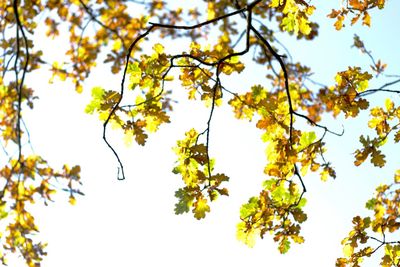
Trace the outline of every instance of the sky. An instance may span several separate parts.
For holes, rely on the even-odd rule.
[[[267,235],[251,249],[237,241],[235,234],[240,205],[261,191],[261,182],[267,178],[262,172],[265,164],[264,145],[260,138],[261,133],[251,123],[235,120],[229,107],[217,109],[212,124],[211,154],[215,157],[217,170],[230,176],[229,197],[221,197],[211,205],[211,211],[204,220],[198,221],[190,214],[176,216],[173,211],[175,202],[174,192],[182,185],[181,178],[171,172],[175,160],[172,148],[189,128],[204,129],[208,116],[207,110],[203,106],[182,100],[176,105],[171,117],[172,123],[161,127],[160,131],[150,136],[144,148],[137,146],[125,147],[118,135],[109,130],[110,138],[117,148],[125,167],[126,181],[117,181],[117,162],[102,140],[102,125],[95,116],[84,114],[84,109],[90,100],[90,88],[97,85],[118,90],[121,76],[111,76],[108,67],[100,66],[88,79],[85,92],[79,95],[72,90],[71,84],[58,82],[47,85],[48,76],[46,72],[28,77],[28,82],[36,84],[39,97],[34,109],[24,114],[35,152],[49,161],[51,165],[61,167],[63,163],[78,164],[82,166],[83,197],[78,197],[76,205],[72,207],[68,202],[68,194],[60,193],[48,207],[31,207],[40,229],[39,238],[49,243],[47,249],[48,255],[42,263],[42,267],[133,266],[170,266],[181,267],[258,265],[263,266],[334,266],[335,259],[343,255],[340,242],[350,230],[352,217],[360,212],[378,184],[392,179],[394,170],[399,167],[399,160],[394,155],[395,148],[389,148],[392,158],[383,170],[366,164],[361,168],[354,168],[352,152],[358,147],[358,136],[365,131],[369,114],[362,115],[360,122],[326,119],[326,124],[340,131],[343,123],[345,130],[344,137],[328,136],[328,160],[335,164],[338,179],[323,183],[315,176],[305,176],[308,220],[303,224],[304,245],[294,245],[286,255],[281,255],[271,237]],[[392,25],[400,25],[400,3],[389,1],[386,10],[377,12],[372,18],[373,28],[347,27],[343,32],[336,32],[328,19],[318,17],[328,22],[321,25],[320,36],[312,44],[281,36],[294,58],[313,67],[316,80],[331,84],[336,71],[343,70],[356,62],[368,66],[370,60],[355,49],[350,49],[354,32],[358,34],[377,57],[388,64],[388,73],[399,74],[400,60],[400,29]],[[9,266],[23,267],[21,259],[11,259]],[[255,77],[237,77],[237,85],[256,78]],[[374,103],[383,104],[384,96],[374,96]],[[329,13],[331,6],[322,6],[322,14]],[[366,266],[377,266],[377,261],[366,262]],[[172,84],[173,90],[180,90],[179,84]],[[391,98],[399,103],[399,96]],[[53,49],[54,56],[60,54]]]

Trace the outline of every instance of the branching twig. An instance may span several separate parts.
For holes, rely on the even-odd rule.
[[[211,175],[209,155],[208,150],[210,131],[210,126],[214,110],[217,94],[217,90],[229,91],[223,88],[219,79],[222,63],[235,56],[241,56],[247,54],[250,48],[250,33],[253,32],[263,45],[261,46],[265,53],[267,53],[266,47],[274,58],[278,61],[283,73],[285,81],[285,88],[288,100],[290,120],[289,131],[289,140],[291,145],[293,145],[293,127],[295,115],[303,118],[315,126],[323,129],[327,132],[338,135],[342,135],[331,131],[326,127],[318,124],[306,116],[295,112],[293,106],[291,96],[289,89],[289,78],[287,68],[282,56],[278,54],[270,44],[252,24],[252,9],[262,0],[256,0],[245,7],[221,16],[193,25],[173,25],[158,23],[154,23],[150,22],[150,26],[144,33],[139,35],[131,44],[127,52],[126,61],[121,84],[120,97],[111,110],[103,126],[103,138],[107,145],[112,151],[117,158],[122,175],[121,179],[125,179],[122,162],[115,150],[108,141],[106,137],[106,129],[109,122],[117,110],[125,107],[129,108],[144,104],[163,95],[165,78],[172,68],[177,67],[185,67],[174,64],[174,61],[183,58],[190,59],[199,63],[191,67],[200,68],[201,65],[212,67],[216,67],[216,79],[209,78],[215,82],[212,91],[212,103],[206,130],[200,134],[206,134],[206,141],[209,175]],[[200,28],[205,26],[239,14],[245,18],[247,23],[246,31],[241,34],[239,41],[246,32],[246,46],[244,50],[240,52],[234,52],[214,61],[198,56],[198,57],[188,54],[180,54],[171,56],[169,66],[162,76],[162,84],[160,92],[150,98],[140,103],[133,105],[125,105],[122,107],[119,106],[123,98],[128,66],[130,59],[131,52],[138,42],[150,34],[150,32],[158,28],[164,29],[185,30],[185,31]],[[303,187],[303,193],[306,192],[306,189],[296,165],[294,165],[295,173],[299,178]]]
[[[378,88],[369,89],[364,91],[357,94],[357,97],[361,97],[369,95],[375,93],[380,92],[384,92],[395,93],[400,94],[400,90],[388,89],[386,87],[399,83],[400,83],[400,79],[397,79],[391,82],[386,83],[380,87]]]
[[[108,141],[106,136],[106,132],[107,126],[111,118],[115,113],[119,106],[123,98],[125,82],[130,58],[131,53],[137,43],[148,35],[149,35],[152,30],[158,28],[166,28],[186,30],[191,30],[202,27],[209,24],[216,22],[225,18],[233,16],[247,10],[249,13],[254,6],[262,0],[256,0],[243,9],[236,11],[230,13],[195,25],[190,26],[182,25],[172,25],[156,23],[150,23],[151,26],[142,34],[137,37],[131,44],[127,51],[126,62],[121,83],[120,96],[116,103],[111,110],[106,120],[103,125],[103,139],[107,145],[111,150],[117,159],[121,173],[121,177],[118,175],[118,179],[122,180],[125,179],[125,175],[123,165],[116,151]],[[196,57],[189,55],[177,55],[171,58],[171,62],[173,63],[173,60],[185,57],[190,58],[199,62],[202,64],[210,66],[218,66],[222,62],[227,60],[235,56],[242,55],[247,53],[249,45],[249,34],[251,25],[248,23],[246,46],[245,50],[241,52],[229,54],[216,62],[211,63]],[[163,76],[163,83],[165,77],[173,65],[172,63]],[[249,22],[251,22],[251,15],[249,15]],[[157,95],[161,95],[162,89],[161,92]]]
[[[91,18],[91,19],[104,28],[110,31],[116,35],[121,41],[122,46],[126,49],[126,47],[124,43],[124,39],[122,38],[117,30],[109,27],[99,20],[98,20],[96,16],[93,12],[91,8],[85,4],[82,0],[79,0],[80,3],[83,7],[86,12]]]

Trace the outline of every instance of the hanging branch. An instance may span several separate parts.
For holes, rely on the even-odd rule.
[[[21,160],[22,152],[21,138],[22,134],[21,129],[21,116],[22,106],[21,108],[22,100],[22,93],[25,80],[25,77],[29,63],[30,59],[29,51],[28,42],[24,29],[19,16],[18,7],[18,0],[13,0],[13,9],[16,22],[17,25],[16,30],[16,47],[17,45],[16,53],[16,57],[14,63],[15,80],[16,84],[16,89],[18,94],[17,111],[17,129],[18,159],[17,163]],[[21,51],[20,42],[21,40],[20,31],[22,35],[22,39],[24,43],[25,55],[26,58],[23,66],[21,79],[19,82],[19,69],[18,65]]]
[[[192,55],[182,54],[171,56],[170,61],[170,65],[164,73],[162,79],[162,86],[161,91],[154,96],[140,103],[133,105],[128,105],[124,106],[129,108],[147,103],[161,96],[164,91],[164,86],[165,78],[172,68],[177,67],[185,67],[174,64],[174,61],[183,58],[191,59],[198,62],[197,68],[202,65],[216,68],[216,76],[215,83],[212,89],[212,103],[206,129],[199,135],[206,134],[206,154],[207,158],[209,175],[211,175],[209,152],[209,147],[210,127],[214,110],[217,90],[221,90],[222,86],[219,79],[220,70],[222,63],[230,59],[235,56],[242,56],[248,53],[250,48],[250,32],[254,33],[258,40],[267,48],[274,58],[278,61],[283,72],[284,77],[285,89],[288,100],[290,121],[289,128],[289,142],[293,146],[294,116],[297,116],[307,120],[312,125],[324,129],[325,133],[328,132],[339,136],[343,134],[331,131],[326,127],[318,124],[308,117],[296,112],[293,107],[291,95],[289,89],[289,77],[286,65],[282,58],[262,35],[252,24],[252,10],[262,0],[258,0],[251,3],[245,7],[207,21],[202,22],[194,25],[173,25],[149,22],[150,27],[143,33],[138,36],[131,44],[127,51],[125,67],[122,78],[119,98],[114,105],[103,125],[103,138],[105,142],[117,159],[119,166],[119,174],[118,179],[122,180],[125,179],[124,168],[121,160],[116,151],[107,139],[106,134],[107,125],[118,109],[122,108],[120,105],[124,95],[125,84],[131,53],[138,43],[150,34],[153,30],[160,29],[166,29],[183,30],[187,31],[203,27],[219,21],[239,14],[246,19],[246,46],[243,51],[231,53],[215,61],[209,61]],[[296,164],[294,164],[294,173],[299,179],[303,188],[303,193],[307,191]]]
[[[151,33],[151,31],[157,28],[165,28],[185,30],[192,30],[198,28],[200,28],[218,21],[235,15],[247,10],[250,11],[258,3],[262,0],[257,0],[250,4],[245,8],[230,13],[195,25],[190,26],[180,25],[172,25],[156,23],[149,23],[151,26],[142,34],[137,37],[131,44],[127,52],[126,61],[121,83],[120,96],[116,103],[111,110],[108,116],[103,125],[103,139],[104,141],[113,153],[117,160],[119,165],[118,178],[120,181],[125,179],[124,167],[117,152],[113,147],[108,141],[106,136],[106,132],[107,126],[111,118],[115,113],[119,106],[123,98],[124,92],[125,83],[129,62],[132,52],[137,43]],[[247,46],[245,50],[241,52],[237,53],[233,53],[223,58],[216,62],[210,63],[195,57],[188,55],[178,55],[171,58],[174,59],[178,59],[183,57],[187,57],[198,61],[202,64],[209,66],[217,66],[222,62],[227,60],[234,56],[243,55],[248,52],[249,44],[249,40],[247,35]],[[172,63],[166,72],[165,71],[164,78],[169,71],[173,65]],[[248,22],[250,28],[250,19]],[[248,36],[250,31],[247,31]]]

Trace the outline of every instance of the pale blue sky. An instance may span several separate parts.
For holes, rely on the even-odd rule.
[[[176,216],[173,211],[175,200],[174,193],[181,185],[179,177],[171,173],[175,158],[171,148],[183,135],[185,131],[193,127],[203,129],[208,116],[203,106],[180,101],[172,115],[173,123],[162,127],[158,133],[149,137],[146,147],[124,147],[116,135],[112,136],[113,143],[121,143],[117,147],[125,166],[127,181],[116,181],[116,160],[102,141],[102,124],[93,116],[84,115],[83,111],[90,98],[90,87],[97,85],[118,90],[121,76],[111,77],[108,68],[100,67],[88,80],[85,93],[79,96],[71,90],[70,85],[57,82],[50,86],[45,83],[47,76],[29,76],[28,82],[36,83],[40,97],[33,111],[26,114],[26,120],[36,152],[57,166],[67,162],[81,165],[84,197],[78,197],[76,206],[70,206],[67,202],[67,195],[61,193],[56,197],[57,201],[46,208],[34,208],[37,222],[41,230],[40,238],[49,242],[48,255],[43,262],[43,267],[130,266],[233,266],[258,264],[262,266],[332,266],[342,250],[340,242],[350,229],[352,217],[363,209],[365,201],[371,197],[376,184],[392,179],[394,169],[399,167],[399,161],[394,154],[395,148],[387,150],[392,153],[386,169],[372,168],[368,163],[359,168],[354,167],[352,153],[358,145],[358,136],[364,132],[368,118],[366,113],[362,122],[326,120],[335,129],[340,130],[343,122],[346,131],[344,137],[328,136],[328,160],[334,163],[338,175],[336,180],[323,183],[313,176],[305,176],[308,219],[303,225],[303,233],[307,242],[299,246],[294,244],[287,255],[281,255],[277,252],[276,245],[268,235],[251,250],[236,240],[235,233],[240,205],[261,190],[261,183],[266,177],[262,172],[265,164],[264,145],[260,139],[260,132],[248,123],[234,119],[229,107],[218,109],[215,114],[212,131],[211,152],[216,159],[216,167],[231,177],[229,187],[231,196],[227,199],[222,197],[211,206],[212,211],[205,220],[197,221],[190,215]],[[324,17],[330,7],[321,7],[323,21],[318,39],[311,43],[297,41],[293,38],[282,38],[295,60],[299,60],[313,67],[316,80],[331,84],[336,71],[346,69],[348,65],[356,64],[369,65],[369,59],[354,49],[350,49],[354,32],[359,35],[376,56],[388,64],[388,74],[398,74],[400,69],[400,29],[393,25],[400,25],[400,4],[395,1],[389,1],[386,10],[376,12],[372,18],[372,28],[348,27],[339,33],[335,31],[330,20]],[[254,77],[243,76],[233,83],[242,84]],[[383,104],[383,95],[373,97],[378,104]],[[10,266],[24,266],[19,263],[11,261]],[[336,1],[331,1],[331,7],[339,6]],[[376,261],[364,266],[377,266]],[[400,102],[397,95],[394,100]]]

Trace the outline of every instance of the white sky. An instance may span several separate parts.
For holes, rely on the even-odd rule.
[[[204,129],[208,116],[202,107],[184,101],[176,105],[171,124],[163,126],[159,132],[150,136],[145,147],[118,145],[117,149],[125,166],[127,180],[116,181],[117,165],[115,159],[102,140],[102,125],[95,116],[86,115],[83,111],[90,98],[90,87],[101,84],[107,89],[119,89],[120,77],[112,77],[107,66],[96,71],[88,81],[85,92],[78,96],[68,84],[56,83],[47,86],[47,76],[28,76],[28,82],[35,83],[40,98],[32,112],[27,113],[25,117],[36,153],[41,155],[53,165],[61,166],[64,162],[81,165],[84,197],[78,197],[76,206],[68,205],[68,194],[58,194],[55,202],[46,207],[34,207],[36,220],[41,230],[40,239],[48,242],[48,255],[43,262],[43,267],[130,266],[233,266],[258,264],[262,266],[334,266],[335,259],[342,255],[340,242],[350,229],[352,217],[364,208],[364,202],[371,197],[376,184],[392,179],[394,169],[399,167],[399,160],[393,156],[386,169],[377,169],[365,164],[363,169],[355,169],[352,154],[358,145],[358,137],[366,125],[366,115],[363,122],[348,121],[344,122],[346,133],[342,138],[328,137],[330,153],[328,160],[334,163],[338,176],[336,180],[323,183],[316,177],[308,176],[304,178],[308,192],[305,197],[309,200],[306,208],[309,218],[303,225],[302,232],[306,240],[302,245],[293,245],[288,254],[280,255],[271,237],[267,234],[252,250],[237,241],[235,235],[240,206],[251,196],[257,195],[261,189],[261,183],[266,177],[262,172],[265,164],[264,145],[260,139],[260,133],[251,124],[234,119],[229,108],[217,109],[212,125],[211,153],[216,159],[216,170],[227,174],[231,179],[228,185],[230,198],[221,197],[211,205],[211,212],[204,220],[198,221],[190,214],[176,217],[173,210],[175,202],[174,192],[181,186],[180,177],[171,173],[175,158],[171,148],[183,136],[185,131],[197,125],[198,130]],[[312,43],[298,42],[290,38],[286,43],[295,58],[314,67],[317,80],[328,83],[332,81],[335,71],[343,70],[356,61],[368,64],[368,58],[349,46],[356,31],[376,57],[389,64],[388,73],[399,73],[399,27],[399,4],[389,0],[387,9],[372,17],[373,29],[349,28],[338,34],[331,25],[322,25],[318,40]],[[342,122],[327,121],[334,129],[341,129]],[[11,260],[10,266],[24,266],[20,260]],[[239,77],[237,84],[243,83],[253,77]],[[117,144],[119,136],[110,139]],[[364,266],[377,266],[376,261]],[[374,97],[382,105],[381,97]]]

